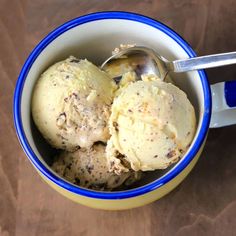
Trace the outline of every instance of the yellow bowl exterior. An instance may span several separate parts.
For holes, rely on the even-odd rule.
[[[205,142],[204,142],[196,155],[185,169],[174,178],[170,181],[162,186],[154,190],[139,196],[123,199],[117,199],[113,200],[101,199],[91,198],[76,194],[65,189],[60,187],[44,176],[40,173],[41,177],[53,188],[60,193],[66,197],[78,203],[89,207],[106,210],[122,210],[134,208],[142,206],[152,202],[159,199],[168,193],[181,183],[184,179],[189,173],[195,165],[199,158],[204,146]]]

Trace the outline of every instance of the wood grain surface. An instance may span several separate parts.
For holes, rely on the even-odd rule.
[[[28,54],[39,41],[55,27],[68,20],[87,13],[106,10],[123,10],[141,13],[159,20],[176,30],[181,35],[192,45],[199,55],[231,51],[236,50],[236,0],[144,0],[120,1],[98,0],[79,1],[73,0],[35,0],[31,1],[23,0],[0,0],[0,232],[1,236],[16,235],[22,236],[81,235],[85,236],[90,235],[139,236],[148,235],[236,235],[236,126],[218,129],[210,130],[208,140],[203,153],[196,167],[182,184],[170,194],[162,199],[152,204],[136,209],[118,212],[110,212],[99,210],[94,210],[71,202],[57,193],[42,181],[27,159],[20,146],[16,137],[12,117],[12,100],[15,83],[21,67]],[[222,68],[207,70],[210,83],[236,79],[236,65]]]

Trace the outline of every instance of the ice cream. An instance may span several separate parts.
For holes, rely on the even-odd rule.
[[[70,152],[64,151],[58,156],[57,160],[53,163],[52,169],[65,179],[73,183],[81,186],[98,190],[111,190],[119,187],[122,185],[129,185],[135,181],[140,177],[140,173],[131,171],[117,175],[108,171],[108,168],[105,155],[105,146],[101,144],[95,144],[92,148],[88,149],[80,149],[72,153]]]
[[[111,136],[106,148],[108,162],[110,170],[118,174],[130,170],[123,164],[124,160],[129,163],[132,169],[136,171],[140,170],[144,171],[167,168],[171,164],[179,160],[181,156],[185,153],[190,144],[195,134],[196,122],[194,109],[184,92],[172,84],[164,82],[153,76],[144,76],[143,81],[139,81],[134,83],[130,83],[119,90],[118,95],[114,100],[112,107],[112,111],[109,122]],[[122,159],[119,158],[123,155]]]
[[[139,179],[141,171],[148,171],[166,168],[178,160],[185,154],[193,139],[196,127],[196,121],[194,109],[184,92],[171,83],[163,82],[153,75],[143,75],[141,81],[137,81],[136,73],[139,69],[139,76],[143,72],[128,60],[123,60],[105,68],[106,72],[102,71],[87,60],[80,60],[71,56],[65,60],[57,63],[46,70],[40,77],[35,86],[32,97],[32,115],[36,126],[51,146],[58,149],[63,149],[52,164],[52,169],[62,177],[71,182],[80,186],[97,190],[111,190],[130,185]],[[118,85],[110,78],[114,76],[123,76]]]
[[[79,60],[72,56],[67,59],[53,65],[44,72],[39,79],[34,89],[32,100],[32,114],[34,122],[39,130],[45,138],[53,147],[69,151],[73,151],[81,147],[91,147],[95,142],[100,141],[105,142],[109,139],[108,122],[110,114],[110,107],[113,100],[115,90],[117,89],[115,82],[104,72],[87,60]]]

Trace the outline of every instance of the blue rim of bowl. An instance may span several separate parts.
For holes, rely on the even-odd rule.
[[[197,56],[196,55],[192,48],[184,39],[171,29],[162,23],[148,17],[136,13],[113,11],[109,11],[105,12],[99,12],[93,13],[76,18],[69,21],[60,26],[50,33],[36,46],[27,59],[21,71],[16,84],[14,95],[13,113],[14,119],[14,123],[17,135],[23,149],[26,154],[35,167],[47,178],[57,185],[73,193],[92,198],[101,199],[108,199],[113,200],[118,199],[122,199],[139,196],[154,190],[164,185],[175,177],[188,165],[195,156],[203,143],[205,139],[209,126],[211,114],[211,96],[210,87],[205,70],[199,70],[198,72],[201,80],[204,96],[204,111],[202,124],[197,138],[191,149],[178,166],[160,178],[148,184],[134,189],[122,191],[110,192],[103,192],[95,191],[79,187],[69,183],[66,181],[60,178],[47,168],[39,159],[35,153],[34,153],[29,144],[23,129],[21,114],[21,98],[25,80],[32,65],[38,56],[48,44],[63,33],[79,25],[94,21],[108,19],[119,19],[135,21],[154,27],[168,35],[180,45],[190,57]]]

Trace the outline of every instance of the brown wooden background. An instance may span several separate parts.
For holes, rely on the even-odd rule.
[[[134,236],[151,235],[236,235],[236,125],[226,128],[211,130],[206,146],[201,158],[196,167],[184,182],[170,194],[159,201],[141,208],[119,212],[110,212],[95,210],[75,204],[58,194],[43,182],[32,167],[22,150],[15,135],[12,119],[12,97],[16,80],[22,65],[28,54],[32,49],[47,33],[60,24],[70,19],[90,12],[106,10],[122,10],[138,12],[155,18],[165,23],[174,29],[192,44],[199,55],[236,50],[236,0],[141,0],[121,0],[117,1],[101,0],[35,0],[31,1],[23,0],[0,0],[0,232],[0,236],[17,235],[23,236],[48,235],[105,235]],[[236,79],[236,65],[228,67],[208,70],[210,83]]]

